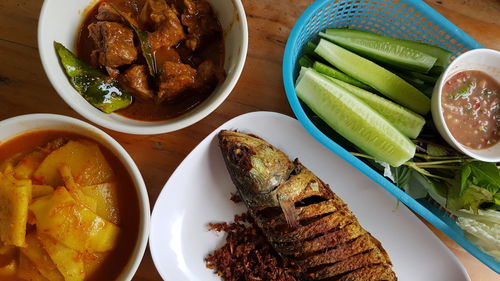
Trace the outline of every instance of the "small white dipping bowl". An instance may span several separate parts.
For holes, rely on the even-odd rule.
[[[472,149],[465,146],[458,142],[453,136],[447,126],[443,115],[443,111],[441,103],[441,97],[444,86],[447,80],[457,73],[466,70],[477,70],[486,73],[500,83],[500,52],[489,49],[476,49],[467,52],[457,57],[449,66],[439,79],[435,85],[432,97],[432,105],[431,110],[434,122],[441,136],[452,146],[463,153],[473,158],[487,162],[500,162],[500,142],[488,148],[479,150]]]
[[[69,132],[81,135],[92,139],[104,146],[123,164],[133,181],[134,186],[137,193],[139,212],[138,240],[129,243],[136,243],[133,252],[126,265],[122,270],[116,281],[131,281],[138,268],[144,254],[147,244],[149,232],[150,212],[149,198],[145,184],[139,170],[132,159],[126,151],[120,144],[107,134],[101,130],[87,123],[74,118],[52,114],[28,114],[0,121],[0,144],[4,143],[18,136],[34,131],[49,130],[53,130]]]
[[[83,99],[77,91],[71,86],[60,65],[53,46],[54,41],[59,42],[75,53],[76,42],[80,27],[88,9],[99,2],[95,0],[45,0],[40,14],[38,28],[38,43],[41,60],[45,71],[51,83],[58,93],[68,105],[85,118],[108,129],[131,134],[157,134],[169,132],[184,128],[193,124],[204,118],[217,108],[227,97],[231,92],[240,76],[246,59],[248,42],[248,31],[246,17],[241,0],[207,0],[211,5],[223,29],[225,48],[225,67],[226,76],[225,80],[219,84],[211,95],[200,104],[188,112],[178,117],[163,121],[141,121],[128,118],[115,113],[106,114],[97,109]]]

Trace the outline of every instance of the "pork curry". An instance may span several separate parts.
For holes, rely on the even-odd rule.
[[[131,104],[115,112],[133,119],[150,121],[171,119],[194,108],[209,96],[218,84],[225,78],[224,65],[224,46],[222,29],[209,3],[205,0],[102,0],[89,10],[79,32],[77,43],[77,57],[84,62],[106,73],[111,79],[116,80],[125,91],[133,97]]]

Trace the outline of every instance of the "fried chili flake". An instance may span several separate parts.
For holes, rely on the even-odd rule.
[[[240,194],[234,193],[229,194],[231,195],[230,200],[234,202],[234,203],[238,203],[242,202],[242,200],[240,196],[238,195]]]
[[[233,223],[217,223],[209,224],[209,230],[227,233],[226,244],[219,249],[214,251],[205,258],[206,266],[211,269],[225,281],[298,281],[302,270],[296,265],[278,255],[253,221],[248,213],[244,213],[241,215],[236,215]]]

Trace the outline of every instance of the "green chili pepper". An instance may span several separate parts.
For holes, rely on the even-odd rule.
[[[70,51],[61,44],[57,42],[54,42],[54,46],[62,66],[69,81],[72,85],[90,104],[106,113],[110,113],[117,110],[122,109],[130,105],[132,101],[132,96],[122,90],[117,81],[110,78],[91,66],[80,60]]]

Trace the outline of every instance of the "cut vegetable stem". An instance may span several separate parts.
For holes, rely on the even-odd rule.
[[[415,165],[414,165],[415,163],[413,162],[412,162],[404,164],[407,165],[409,167],[414,169],[421,174],[426,176],[434,178],[443,180],[448,181],[452,180],[452,179],[440,176],[433,174],[422,168]]]
[[[456,170],[460,170],[461,168],[460,166],[442,165],[419,165],[417,166],[421,168],[436,169],[441,169]]]
[[[429,160],[435,159],[436,160],[441,160],[456,159],[460,159],[465,160],[463,159],[468,159],[468,157],[459,155],[457,156],[434,156],[426,154],[420,153],[415,153],[415,156],[421,158]]]
[[[462,163],[465,161],[461,159],[456,159],[454,160],[448,160],[438,161],[420,162],[415,162],[416,165],[434,165],[443,164],[458,163]]]

